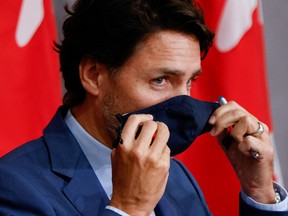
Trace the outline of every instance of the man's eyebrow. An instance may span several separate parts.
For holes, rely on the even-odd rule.
[[[165,74],[177,76],[183,76],[187,73],[185,72],[180,70],[167,68],[159,68],[159,71],[164,73]],[[197,77],[198,76],[202,73],[202,69],[200,69],[196,71],[192,74],[191,78]]]

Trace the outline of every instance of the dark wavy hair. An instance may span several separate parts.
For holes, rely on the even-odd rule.
[[[105,65],[109,68],[112,73],[124,64],[133,54],[137,45],[151,34],[165,30],[171,30],[195,36],[199,41],[202,54],[202,58],[204,58],[212,44],[214,33],[209,30],[204,21],[203,12],[198,3],[192,0],[78,0],[73,6],[71,11],[66,4],[65,9],[69,16],[64,22],[63,27],[63,32],[64,38],[61,44],[55,44],[56,48],[60,55],[60,63],[65,85],[67,91],[63,99],[63,104],[69,107],[81,104],[85,98],[86,93],[80,82],[78,67],[82,58],[88,56]]]

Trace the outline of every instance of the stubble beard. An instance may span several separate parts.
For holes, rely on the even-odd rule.
[[[120,122],[115,118],[116,114],[122,114],[123,109],[122,109],[120,100],[118,100],[116,95],[110,92],[107,92],[104,98],[103,112],[104,118],[104,122],[105,126],[108,131],[108,133],[114,138],[112,139],[116,139],[117,135],[117,129],[119,128],[120,124]]]

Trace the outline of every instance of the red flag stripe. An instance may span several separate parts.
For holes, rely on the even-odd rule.
[[[1,119],[0,128],[1,132],[0,137],[0,156],[13,149],[24,142],[37,137],[41,135],[43,127],[46,125],[58,106],[61,102],[61,85],[58,60],[58,56],[53,49],[53,43],[56,39],[56,32],[54,16],[52,12],[52,5],[50,0],[36,1],[32,4],[27,0],[17,0],[13,1],[3,1],[0,5],[0,14],[3,16],[0,22],[0,39],[1,43],[0,62],[1,68],[0,89],[1,93],[0,102],[1,106],[0,119]],[[34,23],[35,19],[39,20]],[[28,21],[32,18],[33,21]]]

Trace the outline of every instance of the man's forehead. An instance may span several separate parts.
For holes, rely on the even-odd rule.
[[[165,48],[166,46],[171,45],[179,46],[183,45],[183,48],[187,48],[187,45],[188,47],[190,43],[197,44],[196,48],[198,45],[200,50],[200,45],[198,40],[195,35],[190,35],[183,33],[170,30],[165,30],[150,34],[146,37],[140,42],[138,44],[135,49],[136,51],[141,49],[145,47],[149,49],[157,51],[161,48]]]

